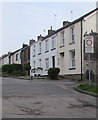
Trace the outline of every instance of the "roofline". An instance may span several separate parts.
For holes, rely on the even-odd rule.
[[[22,48],[21,52],[22,51],[28,48],[29,47],[31,46],[27,46],[23,48]]]
[[[79,18],[68,24],[67,25],[60,28],[56,30],[53,34],[45,36],[42,40],[46,40],[44,39],[48,38],[62,30],[78,22],[82,20],[86,17],[95,12],[98,10],[98,8],[95,9],[87,13]]]
[[[21,48],[11,53],[10,55],[12,55],[21,50],[23,49]]]
[[[8,54],[5,54],[1,56],[0,59],[0,60],[4,58],[8,57]]]

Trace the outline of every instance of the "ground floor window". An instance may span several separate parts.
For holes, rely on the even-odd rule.
[[[46,58],[45,61],[46,70],[50,69],[49,68],[49,58]]]
[[[39,67],[41,67],[41,59],[39,59]]]
[[[75,60],[75,50],[70,50],[70,68],[75,68],[76,67]]]

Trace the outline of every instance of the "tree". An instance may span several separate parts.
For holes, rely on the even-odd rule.
[[[28,71],[32,68],[31,67],[29,64],[26,64],[24,67],[25,70]]]

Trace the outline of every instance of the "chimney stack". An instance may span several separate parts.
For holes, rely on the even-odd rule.
[[[28,45],[23,43],[22,48],[29,46]]]
[[[65,26],[69,24],[70,23],[72,22],[67,21],[63,21],[63,26]]]
[[[52,30],[52,26],[51,26],[49,31],[48,29],[48,35],[50,35],[54,33],[55,31],[56,30]]]
[[[45,37],[40,34],[41,35],[37,37],[37,40],[41,40]]]
[[[29,40],[29,45],[33,44],[35,41],[36,40],[31,39],[33,40]]]

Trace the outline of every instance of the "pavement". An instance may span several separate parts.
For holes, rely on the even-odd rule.
[[[11,78],[2,78],[2,117],[5,118],[96,118],[96,97],[95,97],[81,93],[78,92],[73,89],[78,83],[74,81],[66,80],[54,80],[39,79],[27,80]]]

